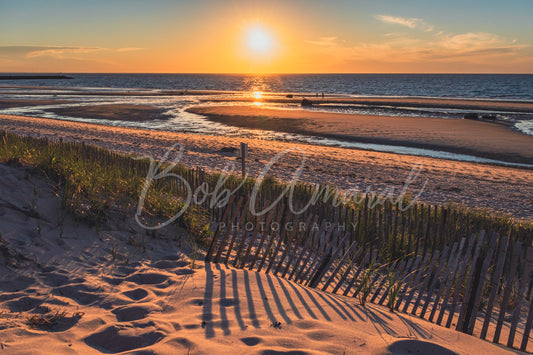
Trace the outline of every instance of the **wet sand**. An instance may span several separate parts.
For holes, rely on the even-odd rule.
[[[156,119],[167,119],[171,116],[163,114],[169,110],[147,105],[121,104],[106,104],[102,105],[91,105],[71,107],[46,109],[59,115],[84,118],[129,121],[135,121],[139,122],[152,121]]]
[[[446,151],[454,153],[472,155],[492,159],[518,163],[533,164],[533,137],[520,133],[502,125],[491,122],[457,119],[447,119],[424,117],[397,117],[317,112],[301,110],[285,110],[246,106],[211,106],[189,108],[189,112],[202,115],[213,121],[229,125],[254,129],[271,130],[309,135],[355,142],[395,145]]]
[[[188,166],[201,168],[210,171],[220,171],[226,163],[238,163],[234,154],[220,153],[223,147],[238,147],[240,142],[248,143],[249,147],[248,169],[251,176],[257,176],[275,155],[286,149],[290,150],[269,172],[278,178],[287,182],[303,159],[301,154],[305,153],[305,167],[300,181],[312,183],[327,183],[343,189],[355,188],[359,190],[379,193],[388,188],[395,188],[397,192],[403,187],[407,177],[415,164],[420,164],[422,169],[418,178],[410,184],[408,191],[414,195],[418,193],[427,179],[427,183],[419,199],[433,204],[457,203],[476,208],[485,208],[525,220],[533,220],[533,170],[430,158],[369,151],[255,139],[213,136],[112,127],[108,126],[49,119],[4,115],[0,115],[0,129],[19,134],[80,142],[104,147],[127,154],[148,155],[160,159],[173,144],[181,142],[186,150],[181,162]]]

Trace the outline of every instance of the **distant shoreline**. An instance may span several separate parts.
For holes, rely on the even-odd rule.
[[[43,79],[45,80],[64,79],[72,79],[74,78],[64,75],[6,75],[2,75],[1,77],[0,75],[0,80],[39,80]]]

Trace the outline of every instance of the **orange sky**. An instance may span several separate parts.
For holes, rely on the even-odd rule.
[[[0,2],[0,72],[137,72],[222,73],[315,73],[342,72],[365,73],[424,72],[533,73],[533,27],[531,19],[533,2],[508,1],[504,7],[498,2],[486,1],[483,8],[455,0],[442,4],[421,5],[415,1],[400,2],[388,0],[376,5],[363,1],[234,1],[230,2],[210,1],[96,1],[84,3],[65,1],[40,2],[23,0],[15,2]],[[270,44],[264,50],[250,42],[251,31],[259,26]]]

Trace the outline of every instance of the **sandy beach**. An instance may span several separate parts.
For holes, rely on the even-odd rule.
[[[0,115],[1,128],[10,132],[38,137],[60,138],[104,147],[127,154],[144,155],[160,158],[175,143],[182,143],[186,151],[181,161],[188,166],[198,167],[208,171],[220,171],[226,163],[236,163],[235,154],[220,152],[223,147],[238,148],[240,141],[249,144],[248,168],[250,176],[257,176],[274,156],[285,149],[291,149],[269,172],[283,181],[288,181],[302,160],[302,151],[306,159],[303,174],[300,180],[312,183],[328,183],[343,189],[356,188],[360,190],[379,193],[389,188],[401,189],[414,165],[420,163],[422,170],[418,178],[410,184],[408,191],[414,195],[418,193],[427,179],[427,183],[420,197],[421,201],[437,204],[457,203],[476,208],[485,208],[507,214],[515,218],[533,220],[533,173],[531,169],[516,168],[368,151],[255,139],[224,137],[134,129],[40,118]]]
[[[533,137],[514,131],[503,125],[490,122],[461,119],[445,119],[426,117],[399,117],[330,113],[299,110],[285,110],[246,106],[193,107],[187,111],[205,116],[213,121],[230,125],[255,129],[272,130],[310,135],[335,139],[369,143],[397,145],[446,151],[456,153],[472,155],[499,160],[529,164],[533,164]]]
[[[209,1],[30,1],[0,2],[0,355],[69,355],[102,354],[133,355],[533,355],[533,26],[533,1],[513,0],[480,4],[466,1]]]
[[[514,352],[486,341],[403,314],[392,314],[385,307],[369,304],[362,308],[355,298],[334,295],[308,288],[275,276],[196,261],[192,268],[185,241],[187,237],[183,230],[159,230],[156,237],[137,226],[133,219],[110,218],[106,224],[97,229],[75,221],[68,215],[61,221],[61,203],[51,182],[23,167],[0,165],[0,213],[1,217],[0,268],[0,354],[86,354],[101,353],[144,354],[393,354],[419,353],[428,354],[510,354]],[[29,213],[31,195],[35,206],[33,215]],[[63,229],[62,235],[57,228],[60,223]]]

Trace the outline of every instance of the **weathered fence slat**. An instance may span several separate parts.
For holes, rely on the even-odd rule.
[[[429,265],[425,273],[424,282],[417,288],[418,294],[412,309],[411,312],[412,315],[416,315],[416,312],[423,298],[425,291],[429,284],[430,280],[430,276],[433,272],[437,266],[438,261],[443,259],[443,255],[446,257],[449,248],[450,247],[446,246],[443,253],[441,254],[437,251],[435,252]]]
[[[410,290],[409,293],[405,299],[405,302],[402,311],[402,313],[407,313],[408,308],[410,304],[415,293],[419,287],[421,277],[432,254],[428,253],[427,252],[420,266],[413,282],[413,285]]]
[[[262,224],[265,218],[265,214],[255,219],[255,225],[253,231],[251,231],[249,245],[245,252],[244,247],[246,239],[246,234],[242,239],[237,251],[237,255],[232,266],[242,268],[249,254],[249,251],[253,245],[255,241],[260,230]],[[244,255],[243,253],[244,250]]]
[[[414,263],[406,277],[405,276],[404,284],[398,296],[398,298],[396,303],[395,308],[397,311],[399,309],[404,297],[407,293],[409,286],[413,277],[415,276],[416,270],[418,270],[422,257],[421,255],[418,255]]]
[[[524,262],[522,263],[524,266],[522,274],[520,278],[517,299],[516,303],[515,308],[512,315],[511,324],[507,345],[509,347],[513,347],[515,335],[518,324],[520,318],[520,314],[523,301],[526,297],[526,291],[527,285],[533,273],[533,248],[528,248]]]
[[[485,313],[485,318],[483,323],[482,330],[480,336],[481,339],[485,339],[487,334],[496,297],[501,276],[503,272],[505,259],[507,252],[510,236],[507,234],[505,238],[500,241],[500,249],[496,268],[493,277],[492,277],[490,294]]]
[[[298,232],[293,230],[285,245],[285,247],[280,259],[280,260],[277,265],[273,272],[273,275],[277,275],[277,274],[282,266],[289,252],[292,251],[292,247],[293,243],[296,244],[296,239],[300,236]],[[299,216],[296,216],[294,225],[298,226],[299,220]],[[287,267],[288,267],[290,263],[290,259],[287,263]]]
[[[441,325],[444,315],[447,309],[448,302],[451,295],[452,288],[455,282],[460,278],[461,266],[463,263],[462,261],[466,259],[470,254],[474,243],[474,238],[470,238],[467,249],[464,258],[462,252],[463,248],[462,244],[459,253],[458,251],[457,257],[454,261],[454,265],[453,269],[449,275],[448,279],[445,286],[443,287],[442,300],[438,317],[436,323],[439,325]],[[462,241],[466,240],[464,237]]]
[[[229,212],[231,211],[232,207],[235,197],[235,195],[232,195],[225,209],[221,220],[219,221],[216,232],[210,244],[208,251],[206,255],[206,261],[210,261],[212,254],[215,251],[213,250],[216,246],[221,233],[222,228],[220,228],[221,224],[225,221]]]
[[[315,232],[314,226],[316,225],[318,220],[318,216],[316,214],[313,220],[313,226],[311,232],[307,237],[304,245],[300,250],[293,268],[289,276],[288,280],[291,280],[293,276],[296,276],[298,271],[300,268],[300,263],[302,260],[305,254],[307,253],[307,255],[311,255],[311,251],[309,249],[308,251],[310,244],[311,246],[312,237]]]
[[[272,256],[270,260],[266,270],[265,271],[266,274],[268,274],[275,263],[276,257],[283,243],[285,237],[285,233],[282,233],[281,228],[280,226],[280,230],[279,233],[275,233],[278,238],[278,242],[273,252],[272,251]],[[284,253],[288,251],[288,244],[285,244],[285,250],[282,256],[286,255],[286,253]],[[281,262],[284,260],[280,261]]]
[[[471,249],[469,244],[468,250],[463,260],[460,271],[457,277],[453,298],[449,313],[448,318],[446,325],[447,328],[450,328],[452,323],[455,312],[459,299],[460,291],[462,288],[462,284],[465,279],[466,274],[469,263],[469,260],[477,260],[478,257],[481,250],[482,242],[483,242],[482,238],[478,238],[476,247],[473,258],[471,258]],[[475,235],[472,235],[471,240],[473,244],[476,240]]]
[[[359,274],[362,272],[363,268],[370,256],[370,249],[365,255],[357,270],[348,286],[343,293],[344,296],[346,296],[357,281]]]
[[[526,351],[528,342],[529,342],[529,335],[531,331],[533,324],[533,297],[531,297],[531,299],[529,311],[525,326],[522,340],[520,350],[522,351]]]
[[[306,244],[305,250],[307,250],[307,254],[305,258],[301,264],[301,267],[299,267],[294,279],[297,282],[302,283],[306,280],[306,275],[305,271],[312,267],[312,261],[310,264],[310,260],[314,261],[318,256],[318,252],[312,248],[314,238],[320,239],[320,235],[326,232],[324,221],[320,227],[315,234],[312,234],[313,238],[310,238]],[[315,258],[312,257],[315,256]]]
[[[412,262],[412,259],[407,260],[409,261],[403,260],[401,261],[399,266],[396,272],[392,270],[388,272],[393,273],[393,277],[392,275],[393,280],[397,280],[405,269],[408,269],[408,265]],[[389,282],[385,289],[385,291],[383,295],[380,299],[378,303],[381,306],[388,297],[389,291],[392,286]],[[386,275],[385,278],[389,281],[391,280],[387,279],[392,276],[390,275]]]
[[[266,214],[266,223],[262,232],[260,229],[262,223],[257,224],[255,229],[254,234],[247,248],[245,253],[241,259],[240,264],[240,268],[244,268],[249,257],[252,249],[258,236],[261,235],[261,238],[257,248],[260,249],[264,240],[265,236],[267,232],[270,228],[270,224],[276,213],[273,209]],[[261,217],[265,218],[265,214]]]
[[[276,238],[281,238],[278,233],[275,231],[272,233],[270,233],[270,238],[265,249],[263,257],[261,260],[257,269],[258,272],[260,272],[265,263],[269,256],[270,251],[273,243]],[[284,208],[283,208],[279,210],[278,215],[275,222],[277,226],[280,226],[280,223],[283,217],[283,214]]]
[[[387,277],[385,276],[383,276],[373,295],[370,300],[371,304],[372,302],[373,304],[379,295],[387,279]],[[394,270],[398,262],[397,260],[393,262],[394,263],[390,266],[390,270]]]
[[[240,228],[243,224],[243,222],[246,222],[246,217],[247,217],[250,210],[249,206],[250,200],[248,200],[244,205],[244,209],[240,215],[237,224],[236,223],[237,228],[230,241],[224,262],[225,266],[228,263],[235,241],[241,232],[243,233],[242,236],[243,240],[245,239],[246,235],[244,231],[244,228]],[[235,258],[235,261],[238,257],[238,254]]]
[[[326,225],[323,220],[321,227],[317,233],[315,233],[309,247],[310,251],[307,256],[302,265],[294,281],[305,284],[309,277],[311,271],[315,266],[320,255],[320,246],[322,239],[331,231],[328,229],[326,229]]]
[[[314,260],[315,261],[310,267],[306,273],[306,278],[301,281],[306,286],[310,286],[314,279],[316,279],[318,273],[320,268],[323,267],[325,261],[329,253],[332,246],[328,241],[330,240],[334,230],[334,226],[330,226],[326,234],[322,235],[319,239],[320,246],[318,255],[320,256]]]
[[[454,257],[450,259],[447,269],[443,276],[443,281],[439,287],[429,319],[432,322],[437,309],[439,304],[440,299],[447,293],[448,284],[450,288],[455,275],[459,259],[463,251],[464,244],[466,239],[462,238],[459,246]],[[436,323],[440,324],[443,315],[445,310],[444,305],[447,300],[443,298],[443,304],[441,307],[441,312],[442,316],[438,317],[441,320]]]
[[[453,257],[458,246],[458,242],[455,242],[449,255],[442,255],[441,260],[439,264],[439,268],[437,269],[435,273],[431,284],[423,307],[419,316],[423,318],[429,306],[433,299],[433,294],[436,286],[437,286],[440,276],[440,275],[443,270],[444,264],[450,265],[449,264]]]
[[[216,263],[218,263],[222,253],[225,248],[225,246],[226,242],[232,231],[235,220],[239,215],[239,211],[241,206],[243,202],[243,197],[240,197],[238,201],[233,214],[230,220],[230,222],[225,234],[221,241],[217,252],[214,259],[212,260]]]
[[[505,285],[505,289],[500,308],[499,316],[497,322],[493,340],[494,343],[498,343],[506,312],[509,298],[511,294],[514,277],[516,268],[518,264],[518,261],[521,249],[521,243],[517,241],[514,245],[511,258],[511,265],[509,269],[510,274]]]
[[[322,288],[323,291],[325,291],[331,283],[332,282],[334,281],[335,277],[340,270],[344,264],[350,253],[354,250],[357,245],[357,241],[354,241],[343,256],[339,262],[337,266],[327,280]]]
[[[471,292],[471,285],[472,287],[474,273],[477,261],[478,261],[482,245],[484,241],[485,233],[484,231],[481,231],[478,242],[479,253],[472,260],[471,266],[468,273],[466,277],[467,282],[465,288],[464,295],[464,299],[460,311],[459,316],[456,327],[456,330],[463,331],[464,327],[464,323],[466,316],[468,301],[468,296]],[[493,240],[495,237],[493,235]]]
[[[277,213],[273,213],[270,220],[268,221],[268,225],[266,226],[266,230],[262,233],[259,245],[258,246],[249,267],[249,271],[253,269],[258,258],[262,250],[263,245],[266,239],[269,235],[272,239],[271,232],[271,223],[272,219],[280,220],[278,219],[280,219],[284,209],[284,208],[283,204],[280,209],[277,210]]]
[[[332,261],[333,257],[337,255],[342,248],[345,243],[350,237],[350,233],[345,233],[343,238],[333,252],[330,251],[333,247],[332,244],[330,248],[326,254],[325,252],[326,257],[323,260],[320,266],[317,270],[315,275],[314,275],[309,284],[310,287],[316,288],[331,266]]]
[[[354,270],[354,265],[359,256],[363,253],[363,248],[359,248],[355,253],[350,263],[351,264],[348,264],[347,268],[339,280],[337,284],[333,290],[332,293],[337,293],[337,292],[342,286],[345,282],[350,273]]]
[[[469,302],[470,313],[466,319],[464,320],[468,321],[468,326],[462,330],[471,335],[473,332],[475,324],[477,317],[478,310],[480,305],[482,296],[483,288],[487,278],[487,275],[497,243],[498,235],[494,234],[488,249],[487,253],[484,257],[484,261],[480,273],[479,281],[477,285],[475,290],[473,290],[473,298],[471,298],[472,302]],[[469,311],[467,308],[467,312]]]
[[[292,256],[289,256],[289,260],[281,276],[282,278],[286,278],[285,277],[290,268],[293,263],[293,261],[298,255],[298,249],[302,247],[301,246],[302,242],[305,237],[305,229],[299,231],[298,236],[295,241],[295,247],[294,245]],[[313,214],[309,214],[308,217],[305,222],[304,227],[305,228],[307,228],[313,217]]]

